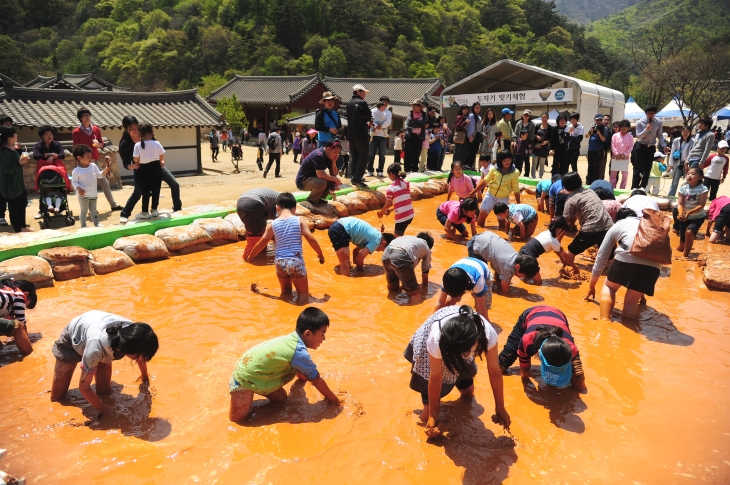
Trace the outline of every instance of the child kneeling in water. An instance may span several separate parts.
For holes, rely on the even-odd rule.
[[[404,356],[412,364],[410,384],[410,388],[421,394],[422,402],[424,406],[420,418],[426,426],[426,437],[433,438],[441,436],[444,430],[439,424],[440,399],[448,395],[455,387],[460,391],[462,399],[472,399],[474,395],[474,377],[477,372],[475,357],[483,357],[486,353],[487,367],[495,403],[495,412],[503,425],[509,427],[511,422],[510,417],[504,406],[503,380],[499,365],[497,349],[497,335],[489,322],[468,306],[454,306],[446,306],[437,311],[418,328],[407,346]]]
[[[519,358],[520,374],[524,382],[530,379],[531,356],[538,354],[541,362],[541,373],[544,383],[561,388],[570,384],[579,391],[586,391],[585,379],[578,350],[573,340],[566,316],[556,308],[548,306],[537,306],[525,310],[518,319],[499,357],[500,369],[504,372]]]
[[[330,323],[327,315],[318,308],[308,307],[299,315],[296,325],[296,331],[288,335],[263,342],[246,351],[237,363],[229,383],[229,388],[231,397],[229,419],[236,423],[246,418],[252,407],[254,394],[261,395],[276,403],[287,399],[287,393],[282,387],[296,377],[310,381],[331,404],[341,405],[342,401],[332,392],[317,370],[307,349],[317,349],[325,339],[325,335]]]
[[[275,237],[276,243],[275,263],[277,277],[280,283],[281,291],[281,298],[292,295],[292,284],[296,288],[298,296],[296,304],[303,305],[309,302],[309,296],[307,272],[303,258],[302,237],[306,238],[308,242],[318,255],[320,264],[324,264],[324,258],[321,248],[302,218],[296,216],[296,200],[291,193],[285,192],[278,195],[276,205],[279,215],[266,229],[263,235],[246,258],[246,262],[251,262],[266,246],[271,239]]]

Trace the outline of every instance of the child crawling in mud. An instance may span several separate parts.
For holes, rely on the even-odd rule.
[[[292,296],[292,285],[296,288],[298,297],[296,303],[301,306],[309,302],[308,280],[307,273],[303,257],[302,237],[306,238],[308,242],[318,255],[320,264],[324,264],[324,258],[321,248],[302,218],[296,216],[296,200],[291,193],[285,192],[278,195],[276,205],[279,215],[266,229],[263,235],[245,259],[249,263],[264,249],[273,237],[276,241],[275,265],[277,277],[281,288],[281,299]]]
[[[439,422],[440,400],[451,392],[455,386],[459,390],[462,399],[470,400],[474,399],[474,377],[477,372],[476,357],[483,357],[486,353],[487,369],[495,403],[496,420],[509,429],[511,419],[504,406],[503,379],[499,364],[497,346],[497,334],[488,321],[468,306],[452,305],[439,309],[420,326],[411,339],[404,354],[405,358],[412,363],[410,388],[421,394],[423,407],[420,418],[426,427],[426,436],[431,439],[441,436],[445,430]]]
[[[244,353],[237,363],[229,383],[231,399],[229,417],[232,422],[238,422],[246,418],[252,407],[254,394],[262,395],[274,402],[280,402],[287,399],[287,393],[282,387],[295,378],[310,381],[331,404],[341,405],[342,401],[333,393],[320,375],[307,349],[317,349],[325,339],[325,335],[330,323],[327,315],[320,309],[308,307],[297,318],[296,331],[288,335],[269,340],[255,346]]]

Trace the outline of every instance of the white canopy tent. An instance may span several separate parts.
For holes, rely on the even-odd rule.
[[[644,110],[635,102],[634,98],[630,96],[625,106],[624,111],[624,118],[633,124],[645,116]]]
[[[697,117],[689,108],[686,103],[682,102],[683,109],[680,109],[679,98],[675,97],[660,111],[656,114],[656,118],[664,124],[675,123],[683,123],[684,121],[682,114],[686,117]]]
[[[558,110],[554,109],[548,113],[549,118],[548,120],[548,124],[552,126],[556,126],[556,120],[560,113]],[[542,121],[540,117],[539,117],[532,119],[532,123],[538,125],[542,123]]]

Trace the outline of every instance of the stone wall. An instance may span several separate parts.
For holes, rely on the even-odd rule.
[[[119,159],[116,152],[100,154],[99,168],[102,170],[106,167],[104,160],[104,156],[110,156],[111,170],[107,178],[112,189],[121,189],[122,185],[119,168]],[[24,180],[26,189],[28,193],[35,192],[35,182],[37,162],[33,158],[23,166]],[[71,176],[75,163],[72,155],[68,154],[63,161],[69,176]]]

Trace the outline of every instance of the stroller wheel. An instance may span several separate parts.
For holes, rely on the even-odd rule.
[[[43,221],[46,228],[50,227],[50,216],[47,212],[43,214]]]
[[[66,226],[72,226],[75,224],[75,220],[73,217],[69,216],[65,219],[65,222]]]
[[[47,229],[48,227],[48,225],[44,222],[43,221],[39,221],[39,225],[40,229]]]

